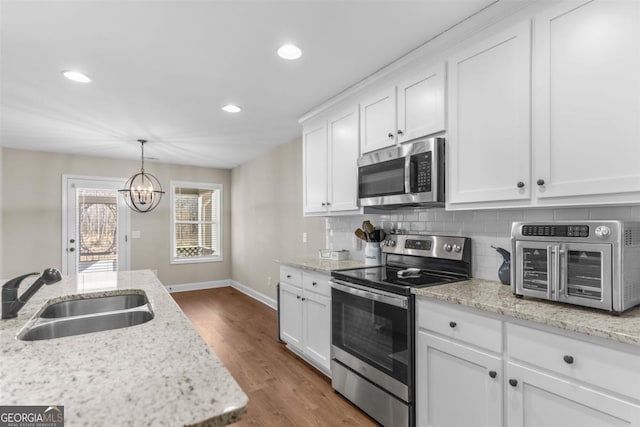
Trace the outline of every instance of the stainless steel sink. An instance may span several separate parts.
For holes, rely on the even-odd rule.
[[[123,310],[138,307],[148,303],[146,296],[141,294],[133,293],[132,294],[107,296],[63,301],[49,305],[40,315],[41,318],[55,318],[66,317]]]
[[[111,295],[88,298],[82,298],[54,303],[46,307],[39,316],[32,318],[18,334],[16,338],[26,341],[44,340],[71,336],[135,326],[151,320],[155,317],[145,293],[131,293],[123,295]]]

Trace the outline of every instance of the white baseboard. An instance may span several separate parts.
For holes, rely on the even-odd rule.
[[[229,279],[228,280],[224,280],[205,282],[187,283],[183,284],[169,285],[165,286],[170,293],[188,291],[217,288],[230,286],[262,303],[275,310],[277,310],[277,301],[247,286],[233,280]]]
[[[247,286],[237,282],[233,280],[229,280],[231,286],[249,296],[259,301],[273,309],[277,311],[277,302],[276,300],[261,293]]]
[[[207,289],[217,288],[231,286],[230,280],[220,280],[218,281],[200,282],[180,284],[170,285],[165,286],[170,293],[177,292],[189,291]]]

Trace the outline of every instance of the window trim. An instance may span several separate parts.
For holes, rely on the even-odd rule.
[[[183,264],[213,262],[219,262],[223,261],[223,206],[223,184],[182,181],[176,181],[170,180],[170,213],[171,227],[170,264]],[[218,240],[218,255],[202,257],[175,257],[175,252],[176,238],[175,193],[176,188],[188,188],[210,190],[217,190],[218,198],[217,208]]]

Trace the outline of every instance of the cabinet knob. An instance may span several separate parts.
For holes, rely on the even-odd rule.
[[[330,202],[326,202],[326,205],[329,206],[332,204]]]
[[[326,206],[326,203],[324,202],[321,203],[322,206]]]
[[[402,130],[398,129],[397,132],[398,135],[402,136],[404,133]]]
[[[509,379],[509,383],[512,387],[516,387],[518,383],[518,381],[514,379]]]
[[[287,275],[286,277],[288,278],[291,278],[292,276],[288,274]]]
[[[391,139],[395,138],[394,137],[394,134],[390,132],[388,134],[388,138]]]
[[[74,249],[76,248],[72,247],[68,249],[70,253],[71,252],[74,252],[76,250]]]
[[[304,301],[307,299],[303,297],[302,296],[301,300]]]
[[[569,355],[564,355],[563,360],[568,364],[572,364],[574,363],[574,359],[573,356]]]
[[[449,325],[451,328],[455,328],[457,324],[456,322],[452,321],[451,322],[450,320]]]
[[[75,238],[74,240],[73,238],[68,241],[71,243],[75,243]]]
[[[314,281],[313,283],[312,281],[312,286],[317,286],[318,283]]]
[[[297,299],[301,299],[301,296],[296,296]]]
[[[544,179],[538,179],[536,182],[537,185],[539,186],[543,186],[545,183]]]
[[[517,184],[517,188],[523,188],[525,186],[524,182],[520,181]]]
[[[496,378],[497,374],[497,372],[492,370],[493,371],[489,371],[489,375],[492,379]]]

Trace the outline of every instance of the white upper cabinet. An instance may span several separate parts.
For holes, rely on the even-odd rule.
[[[357,159],[359,155],[359,131],[358,108],[356,107],[328,117],[329,143],[329,181],[328,185],[329,201],[328,209],[333,212],[354,210],[358,209],[358,176]]]
[[[407,141],[423,136],[440,132],[445,129],[445,64],[441,63],[413,75],[400,83],[382,91],[376,92],[360,102],[362,153],[366,153]]]
[[[358,206],[357,161],[359,154],[359,131],[358,106],[332,113],[304,125],[303,130],[303,185],[304,215],[321,215],[362,213]]]
[[[531,23],[526,21],[480,42],[450,57],[448,61],[449,70],[448,83],[449,111],[447,157],[447,199],[450,204],[460,203],[530,199],[530,109]]]
[[[441,63],[431,68],[421,75],[407,80],[397,86],[397,98],[398,118],[396,131],[398,142],[405,142],[423,136],[445,131],[445,64]]]
[[[327,136],[326,121],[319,120],[304,126],[303,131],[303,199],[305,213],[319,213],[326,212],[327,194],[328,153],[327,148]]]
[[[620,0],[616,1],[597,0],[588,2],[564,2],[540,13],[535,17],[534,62],[534,124],[533,129],[535,194],[541,203],[554,203],[553,198],[566,197],[607,195],[613,201],[640,200],[640,1]],[[591,197],[594,202],[606,200]]]
[[[390,146],[395,144],[396,120],[396,88],[393,87],[384,91],[375,94],[363,100],[360,104],[361,121],[362,153],[366,153]]]

